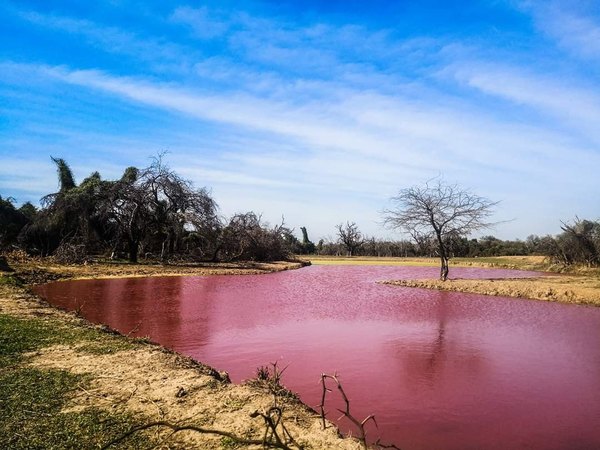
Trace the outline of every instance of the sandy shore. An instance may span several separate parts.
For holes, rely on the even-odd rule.
[[[414,280],[393,280],[382,282],[385,284],[410,287],[483,294],[482,295],[500,296],[559,302],[600,306],[600,278],[582,275],[550,275],[542,277],[535,278],[495,280],[487,279],[479,280],[457,279],[450,279],[444,282],[432,279]]]

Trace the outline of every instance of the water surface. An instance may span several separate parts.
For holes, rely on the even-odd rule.
[[[105,323],[124,333],[145,336],[221,370],[228,370],[234,382],[254,376],[256,367],[277,361],[280,367],[287,366],[283,382],[314,408],[320,401],[320,373],[338,373],[357,417],[375,413],[379,429],[369,426],[370,435],[407,449],[600,449],[600,308],[379,285],[378,280],[437,276],[437,268],[366,266],[313,266],[302,269],[266,275],[140,278],[57,282],[39,287],[38,292],[53,304],[70,309],[80,308],[84,316],[94,322]],[[530,273],[501,270],[452,268],[451,276],[465,278],[526,276]],[[342,421],[341,428],[351,429]]]

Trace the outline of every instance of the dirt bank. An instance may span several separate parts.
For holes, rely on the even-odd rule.
[[[276,404],[283,412],[283,423],[295,441],[306,448],[323,449],[327,448],[354,449],[363,448],[359,442],[351,438],[341,439],[333,425],[324,430],[316,413],[289,395],[274,395],[269,381],[238,385],[230,383],[224,375],[209,367],[150,343],[113,334],[104,327],[93,325],[75,315],[52,308],[30,292],[22,282],[43,281],[54,279],[127,276],[262,273],[299,267],[298,263],[244,264],[164,267],[99,264],[66,267],[41,261],[13,261],[9,263],[17,271],[13,274],[0,274],[0,318],[16,321],[0,340],[0,357],[14,346],[10,334],[18,326],[24,329],[47,330],[34,350],[22,353],[17,362],[0,361],[0,375],[6,373],[14,377],[35,370],[42,383],[45,374],[67,373],[87,381],[70,386],[60,413],[66,416],[100,410],[103,423],[129,417],[123,428],[158,421],[166,421],[179,425],[189,425],[227,432],[248,440],[263,440],[267,428],[263,418],[252,413],[266,413]],[[221,435],[211,435],[188,431],[178,433],[162,443],[172,432],[161,427],[147,430],[144,438],[162,448],[262,448],[262,446],[237,444],[234,439]],[[39,432],[44,440],[44,429],[28,435],[0,437],[0,442],[8,443],[11,448],[28,448],[33,435]],[[12,411],[7,418],[8,423],[22,412],[27,418],[33,399],[22,406],[25,411]],[[33,416],[29,422],[11,424],[16,427],[29,426],[37,419]],[[105,443],[115,436],[98,436],[97,442]],[[124,441],[124,448],[136,447]],[[280,424],[276,431],[283,436]]]
[[[385,284],[401,286],[473,293],[486,295],[512,297],[580,304],[586,304],[600,306],[600,280],[583,276],[548,276],[548,277],[529,279],[483,280],[450,279],[445,282],[430,279],[422,280],[395,280],[382,282]]]

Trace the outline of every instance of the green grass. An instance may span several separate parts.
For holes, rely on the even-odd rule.
[[[0,368],[9,364],[19,361],[24,353],[48,346],[58,344],[71,345],[79,350],[94,353],[110,353],[134,348],[134,344],[122,337],[103,332],[94,328],[70,326],[58,320],[53,319],[21,318],[0,314]]]
[[[22,286],[23,284],[22,280],[15,275],[13,274],[0,274],[0,286],[6,285],[7,286]]]
[[[80,345],[95,352],[110,352],[132,347],[128,341],[97,330],[65,325],[56,320],[24,319],[0,314],[0,449],[87,449],[98,448],[143,421],[144,417],[136,417],[126,414],[109,413],[96,408],[90,408],[76,412],[61,412],[78,389],[89,387],[90,376],[73,374],[62,370],[45,370],[28,367],[26,353],[54,344]],[[137,434],[114,448],[134,449],[149,445],[147,436]]]
[[[89,381],[85,376],[75,375],[59,370],[42,370],[31,368],[12,368],[0,372],[0,448],[17,450],[50,449],[90,449],[99,447],[129,430],[134,424],[133,416],[121,414],[110,414],[95,408],[89,408],[81,412],[60,412],[79,386],[86,386]],[[147,438],[141,435],[137,435],[115,448],[140,448],[147,443]]]

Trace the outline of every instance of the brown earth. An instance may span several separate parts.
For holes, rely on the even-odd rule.
[[[266,413],[275,401],[283,410],[284,423],[293,438],[307,448],[320,449],[363,449],[361,442],[351,438],[341,438],[336,428],[330,424],[323,431],[320,416],[291,395],[278,396],[276,401],[266,383],[231,384],[224,375],[209,367],[150,343],[135,341],[124,336],[120,338],[134,346],[103,354],[85,350],[85,344],[48,346],[28,355],[25,364],[38,368],[57,369],[91,376],[91,385],[77,387],[76,395],[70,400],[67,409],[76,411],[91,407],[102,408],[107,411],[133,413],[144,418],[143,422],[164,421],[226,431],[247,439],[262,439],[266,430],[262,417],[250,417],[256,411]],[[107,331],[105,327],[93,325],[73,314],[55,309],[30,292],[27,285],[17,286],[21,279],[29,283],[56,279],[137,276],[231,274],[263,273],[300,267],[298,263],[256,263],[210,264],[191,266],[132,265],[118,264],[91,264],[84,266],[62,266],[40,260],[9,258],[9,263],[16,271],[14,275],[0,275],[6,281],[0,284],[0,314],[58,322],[65,327],[84,327]],[[262,448],[262,446],[239,446],[226,438],[187,431],[176,434],[160,448]],[[151,430],[151,435],[159,439],[169,436],[168,430],[158,428]]]

